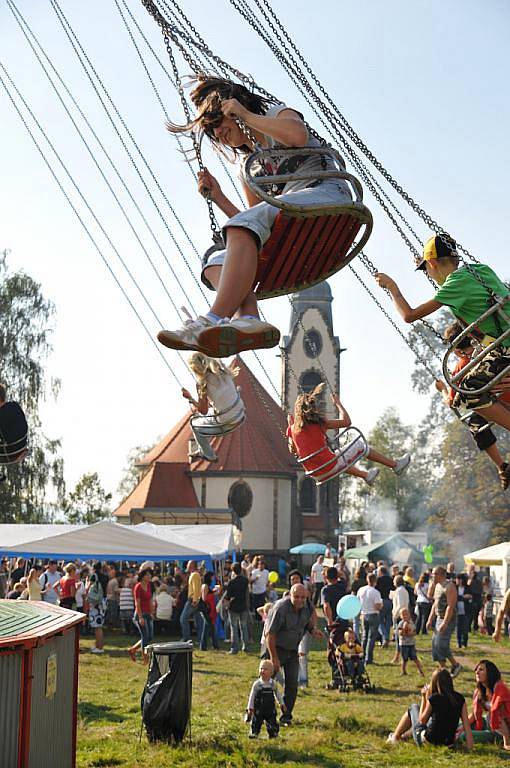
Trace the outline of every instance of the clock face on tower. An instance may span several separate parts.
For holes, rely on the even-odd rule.
[[[321,353],[323,346],[321,333],[315,329],[306,330],[303,340],[303,345],[305,353],[309,358],[317,358]]]

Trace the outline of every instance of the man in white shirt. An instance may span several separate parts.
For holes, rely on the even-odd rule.
[[[156,621],[156,627],[159,632],[165,630],[170,631],[170,624],[172,617],[175,600],[168,592],[167,584],[161,583],[159,592],[155,595],[154,600],[156,607],[156,613],[155,617]]]
[[[311,566],[310,579],[314,589],[313,598],[313,604],[317,607],[324,583],[324,566],[323,562],[324,558],[323,555],[319,555],[315,563]]]
[[[57,605],[58,601],[58,594],[55,588],[63,575],[57,571],[57,560],[50,560],[45,570],[39,578],[39,582],[42,590],[42,599],[43,601]]]
[[[259,556],[256,559],[255,567],[252,571],[249,580],[251,585],[252,599],[252,610],[255,611],[255,615],[260,619],[257,612],[257,608],[262,607],[266,601],[266,597],[269,573],[265,566],[263,558]]]
[[[367,585],[359,589],[357,595],[361,603],[361,613],[363,628],[363,647],[365,660],[365,664],[373,664],[373,653],[377,637],[380,620],[380,612],[383,606],[383,601],[380,593],[375,587],[377,576],[374,572],[367,575]]]
[[[396,575],[394,578],[394,590],[390,592],[390,598],[392,601],[392,614],[395,639],[395,654],[392,660],[392,663],[398,663],[400,659],[400,653],[399,638],[397,628],[399,621],[400,621],[401,611],[404,608],[410,609],[409,593],[404,584],[404,578],[400,575]]]

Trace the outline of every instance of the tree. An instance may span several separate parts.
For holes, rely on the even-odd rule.
[[[93,472],[82,476],[64,503],[64,511],[68,522],[74,524],[84,524],[89,525],[109,517],[110,513],[109,503],[112,498],[112,494],[105,491],[102,486],[97,472]]]
[[[140,481],[144,474],[144,469],[139,466],[139,462],[143,456],[151,450],[158,441],[156,440],[153,444],[146,446],[139,445],[131,449],[128,455],[121,479],[117,488],[117,493],[123,501],[133,490]]]
[[[0,522],[43,522],[51,516],[51,506],[46,502],[48,485],[54,485],[58,504],[64,494],[63,461],[59,454],[60,444],[59,440],[49,438],[42,432],[39,411],[40,404],[51,393],[54,397],[58,395],[59,384],[58,380],[48,381],[44,365],[51,348],[49,340],[51,333],[55,307],[42,295],[41,286],[28,275],[21,271],[14,273],[8,271],[7,260],[8,250],[0,254],[0,380],[7,386],[8,398],[18,401],[25,410],[30,432],[31,456],[22,464],[7,468],[7,481],[0,483]]]

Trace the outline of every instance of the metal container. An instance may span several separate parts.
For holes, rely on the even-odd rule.
[[[79,627],[84,618],[82,614],[42,602],[0,600],[0,742],[2,746],[1,768],[75,768],[76,743]]]

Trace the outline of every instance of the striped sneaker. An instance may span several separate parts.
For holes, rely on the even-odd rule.
[[[229,321],[223,321],[215,325],[210,325],[199,333],[198,340],[201,350],[212,357],[227,357],[237,354],[246,350],[271,348],[276,346],[280,339],[280,332],[275,326],[256,318],[240,318]]]

